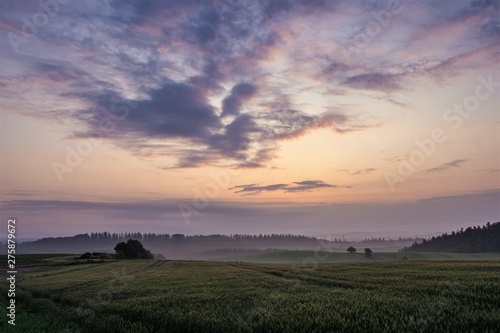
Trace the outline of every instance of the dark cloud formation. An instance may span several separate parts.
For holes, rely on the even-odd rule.
[[[496,0],[472,0],[468,2],[467,6],[460,10],[458,17],[461,18],[468,17],[486,11],[498,12],[500,8],[500,3]]]
[[[214,157],[212,153],[208,152],[194,151],[186,151],[188,152],[181,153],[177,163],[175,166],[168,167],[164,167],[164,169],[183,168],[190,168],[208,164],[216,162],[216,157]]]
[[[284,111],[271,108],[253,115],[252,110],[242,113],[243,104],[255,97],[261,88],[257,83],[252,83],[257,61],[263,58],[279,39],[278,35],[265,23],[273,17],[300,7],[308,7],[312,5],[300,1],[256,2],[251,6],[243,1],[232,1],[221,3],[188,1],[183,3],[129,2],[123,7],[111,2],[113,14],[105,18],[115,20],[132,38],[123,38],[119,49],[106,48],[109,61],[116,59],[116,63],[129,65],[122,74],[136,79],[141,96],[131,98],[122,88],[107,84],[103,93],[88,89],[67,95],[83,99],[91,107],[68,115],[84,123],[88,129],[75,131],[76,137],[103,136],[114,141],[117,145],[141,156],[164,156],[168,154],[178,159],[176,164],[167,168],[187,168],[219,163],[228,160],[233,160],[233,168],[253,168],[264,167],[275,155],[276,141],[301,135],[309,129],[331,126],[332,130],[342,132],[336,125],[356,126],[354,119],[341,119],[340,113],[333,119],[331,115],[313,116],[301,111]],[[121,104],[120,108],[127,108],[126,114],[114,124],[114,130],[100,134],[102,120],[114,112],[111,108],[117,101]],[[161,63],[157,60],[158,48],[152,49],[147,40],[176,45],[175,51],[169,51],[165,62]],[[176,149],[168,142],[183,139],[190,149]],[[209,97],[226,94],[219,106],[213,103]],[[93,43],[91,51],[102,51],[105,45]],[[148,139],[164,140],[165,144],[148,145]],[[232,83],[232,87],[228,93],[223,87],[228,83]],[[161,14],[164,24],[159,24],[157,20]],[[116,37],[120,38],[121,31],[115,30]],[[321,6],[322,2],[315,2],[313,7]],[[83,71],[82,75],[92,75]],[[58,70],[51,66],[51,71]]]
[[[264,9],[265,15],[270,18],[271,18],[276,15],[281,13],[285,13],[291,10],[293,5],[290,1],[286,0],[268,0],[266,5]]]
[[[221,116],[223,117],[229,115],[237,115],[240,113],[240,109],[242,105],[245,100],[252,97],[256,92],[256,86],[246,83],[239,83],[232,88],[230,95],[225,98],[222,103],[222,112]]]
[[[334,79],[336,75],[340,75],[345,72],[349,70],[350,68],[348,65],[342,62],[337,61],[333,61],[329,59],[328,58],[328,62],[322,70],[320,74],[326,76],[330,76]]]
[[[341,186],[329,184],[319,180],[308,180],[304,181],[295,182],[288,184],[280,184],[262,185],[254,184],[238,185],[229,189],[235,190],[235,193],[242,193],[246,195],[253,195],[265,192],[282,191],[290,193],[301,192],[306,192],[322,188],[350,188],[347,186]]]
[[[246,169],[257,168],[265,167],[265,163],[271,160],[275,157],[275,149],[273,148],[263,148],[259,150],[258,150],[251,158],[243,162],[238,163],[235,167],[238,168]]]
[[[207,8],[203,8],[200,13],[196,21],[196,25],[192,26],[192,32],[194,36],[200,43],[204,44],[215,39],[217,34],[217,30],[221,23],[221,18],[216,10],[212,6]]]
[[[295,182],[291,185],[290,185],[284,190],[287,192],[303,192],[321,188],[349,188],[349,186],[341,186],[328,184],[318,180],[306,180],[308,181],[303,181]]]
[[[299,111],[278,109],[273,111],[262,112],[256,115],[249,113],[238,114],[242,101],[255,93],[256,89],[254,85],[246,84],[238,84],[232,90],[230,95],[223,102],[223,109],[236,117],[225,125],[215,109],[208,102],[204,89],[189,84],[169,82],[159,89],[152,91],[149,98],[141,100],[130,100],[124,99],[112,92],[101,93],[94,101],[96,107],[78,112],[75,116],[90,128],[86,131],[75,133],[79,137],[102,136],[118,141],[120,146],[131,150],[143,156],[162,155],[169,146],[145,144],[145,139],[188,139],[192,148],[174,152],[170,156],[179,156],[177,164],[172,167],[183,168],[195,167],[216,163],[220,159],[231,159],[238,162],[232,166],[240,168],[254,168],[263,167],[275,156],[274,151],[276,147],[274,142],[301,136],[309,130],[320,128],[328,128],[339,133],[365,128],[355,118],[340,113],[328,112],[318,115],[308,115]],[[113,123],[114,130],[102,133],[102,120],[110,117],[119,117]],[[79,93],[82,98],[90,99],[95,97]]]
[[[256,194],[267,191],[273,191],[282,190],[286,188],[288,184],[279,184],[263,185],[251,184],[248,184],[244,185],[238,185],[234,187],[233,187],[229,189],[235,190],[235,193],[244,193],[249,195]]]
[[[102,93],[98,96],[80,95],[82,98],[92,99],[96,107],[76,113],[79,120],[85,121],[90,128],[90,132],[98,131],[103,119],[111,117],[118,117],[121,121],[115,121],[116,129],[113,133],[114,136],[126,135],[130,136],[158,138],[173,137],[197,139],[201,140],[209,135],[211,129],[220,127],[220,122],[214,108],[208,104],[203,93],[194,87],[181,83],[167,83],[161,88],[150,93],[150,98],[143,100],[127,100],[112,92]]]
[[[19,52],[14,52],[9,34],[22,35],[23,20],[10,12],[35,13],[41,10],[36,2],[0,2],[0,12],[4,61],[22,69],[29,62],[26,72],[33,73],[33,81],[42,91],[44,100],[52,100],[66,109],[48,112],[40,106],[33,108],[33,96],[14,96],[9,93],[17,88],[11,79],[2,87],[12,99],[21,100],[31,115],[66,121],[75,125],[74,137],[100,136],[141,156],[173,156],[178,161],[169,167],[187,168],[210,164],[246,168],[267,167],[276,154],[280,141],[299,137],[315,129],[327,128],[338,134],[379,126],[364,117],[337,107],[335,112],[321,112],[330,106],[331,100],[318,107],[310,96],[303,100],[297,97],[306,92],[335,99],[336,95],[355,93],[365,89],[385,96],[405,89],[412,75],[445,76],[471,65],[470,59],[482,56],[498,57],[498,1],[473,1],[466,3],[404,2],[405,14],[415,5],[422,17],[421,24],[407,23],[412,30],[400,36],[402,48],[417,46],[411,61],[401,62],[402,57],[384,59],[384,65],[380,67],[378,43],[387,50],[382,34],[369,42],[369,57],[342,57],[338,55],[354,41],[352,37],[374,19],[371,12],[385,10],[386,4],[371,1],[337,2],[319,0],[137,1],[128,0],[72,2],[58,7],[57,20],[52,19],[30,39],[18,45]],[[443,55],[420,55],[418,46],[436,30],[453,27],[464,20],[476,42],[470,47],[452,47]],[[326,25],[337,22],[329,17],[347,13],[355,25],[330,30],[325,43],[316,30],[303,37],[311,22]],[[102,131],[103,119],[123,115],[113,122],[113,131]],[[398,28],[398,17],[391,18],[391,31]],[[386,98],[395,105],[404,108],[404,101]],[[78,109],[67,110],[65,105],[78,105]],[[471,45],[459,39],[460,45]],[[296,21],[300,29],[294,31]]]
[[[467,159],[457,159],[450,162],[441,164],[440,166],[434,168],[426,169],[422,172],[428,173],[435,172],[444,171],[449,169],[458,168],[464,163],[468,161]]]
[[[233,121],[224,127],[224,134],[216,134],[210,138],[210,146],[229,156],[232,156],[248,149],[251,142],[251,134],[259,131],[252,116],[247,114],[243,114],[234,119]]]

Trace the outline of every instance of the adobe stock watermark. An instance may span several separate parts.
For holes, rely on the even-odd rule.
[[[219,196],[221,189],[226,188],[230,185],[233,177],[238,175],[242,172],[238,169],[226,169],[216,172],[210,170],[209,174],[211,181],[206,182],[202,188],[197,187],[193,188],[193,192],[192,205],[181,203],[178,206],[179,211],[186,225],[191,224],[191,218],[200,214],[202,210],[206,209],[209,205],[211,200],[212,200]]]
[[[402,2],[406,2],[421,1],[419,0],[392,0],[388,1],[385,9],[377,11],[371,11],[370,14],[373,19],[367,23],[361,31],[353,37],[353,42],[344,48],[343,51],[344,58],[349,61],[353,55],[360,53],[365,48],[373,42],[373,40],[380,36],[384,29],[386,29],[392,22],[394,18],[403,13],[404,9],[404,6]]]
[[[7,36],[10,44],[15,52],[16,53],[20,53],[20,46],[29,43],[31,40],[36,39],[38,34],[41,29],[48,25],[51,19],[57,16],[62,5],[68,4],[71,0],[41,0],[38,2],[39,10],[31,14],[23,15],[21,20],[23,24],[21,28],[17,33],[13,32],[9,32]]]
[[[63,182],[63,177],[66,173],[70,173],[83,162],[83,158],[89,156],[93,152],[95,148],[101,144],[105,136],[115,131],[116,124],[120,121],[124,121],[128,116],[131,110],[137,107],[137,103],[130,101],[117,98],[112,98],[109,112],[102,118],[98,125],[98,129],[97,134],[79,141],[74,148],[68,144],[65,148],[66,154],[64,162],[53,161],[51,164],[52,169],[59,182]]]
[[[402,184],[416,172],[418,166],[422,165],[426,159],[435,153],[438,146],[448,140],[447,130],[440,127],[436,127],[430,133],[428,137],[421,140],[415,138],[416,149],[411,152],[406,159],[401,160],[395,173],[387,171],[384,175],[387,183],[392,192],[394,192],[397,184]],[[468,119],[473,113],[479,109],[481,103],[493,96],[500,86],[500,81],[494,81],[492,73],[486,78],[482,76],[478,77],[479,82],[475,88],[473,93],[465,97],[461,103],[455,103],[443,113],[442,118],[445,124],[450,125],[452,130],[458,130],[462,125],[465,119]]]

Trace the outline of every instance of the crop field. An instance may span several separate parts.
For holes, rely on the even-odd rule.
[[[50,271],[31,271],[18,275],[16,294],[17,317],[15,330],[2,319],[0,331],[5,332],[493,332],[500,332],[500,259],[485,259],[465,260],[451,260],[336,263],[272,264],[260,264],[236,262],[160,261],[147,260],[86,263],[64,267],[56,266]],[[6,307],[6,283],[1,281],[1,307]]]
[[[405,257],[411,260],[437,260],[460,259],[500,259],[500,253],[447,253],[425,252],[374,252],[371,258],[367,258],[363,253],[329,252],[321,251],[304,251],[298,250],[292,251],[272,251],[261,253],[227,257],[215,258],[214,261],[234,261],[243,262],[266,263],[299,263],[308,262],[312,259],[317,262],[325,263],[348,262],[362,262],[385,261],[397,261]]]

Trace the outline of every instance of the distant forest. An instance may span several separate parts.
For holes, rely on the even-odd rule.
[[[240,234],[228,235],[219,234],[203,235],[166,234],[150,233],[120,233],[97,232],[88,234],[88,233],[65,237],[49,237],[40,239],[35,241],[25,242],[21,243],[23,247],[36,246],[43,246],[44,244],[59,245],[69,244],[74,245],[75,243],[84,244],[92,244],[101,245],[113,244],[131,239],[139,240],[146,243],[182,242],[185,241],[210,240],[224,240],[228,241],[237,240],[317,240],[313,237],[301,236],[289,234],[271,234],[249,235]]]
[[[220,248],[254,248],[266,249],[270,247],[281,248],[288,248],[293,245],[303,248],[314,247],[318,242],[317,238],[290,234],[271,234],[249,235],[240,234],[228,235],[217,234],[205,235],[164,234],[152,233],[124,233],[95,232],[66,237],[49,237],[20,243],[18,247],[19,253],[76,253],[96,251],[110,252],[117,243],[126,241],[130,239],[138,240],[146,246],[157,252],[173,255],[177,252],[182,252],[183,257],[189,253],[189,257],[195,253]]]
[[[18,253],[70,253],[79,254],[87,252],[97,252],[112,253],[116,244],[132,239],[140,241],[145,247],[153,252],[162,254],[169,259],[201,259],[226,256],[241,255],[245,252],[254,252],[276,250],[315,250],[344,252],[351,245],[359,247],[369,247],[376,251],[395,251],[411,244],[418,239],[412,238],[387,239],[381,238],[369,238],[357,241],[349,241],[342,237],[328,240],[300,235],[284,234],[267,234],[251,235],[241,234],[225,235],[221,234],[203,235],[166,234],[150,233],[124,233],[94,232],[66,237],[52,237],[44,238],[34,241],[27,241],[18,244]],[[4,243],[1,249],[5,252]]]
[[[429,240],[423,239],[420,243],[416,242],[411,245],[402,249],[402,251],[438,252],[470,253],[493,252],[500,252],[500,222],[496,222],[492,224],[489,221],[487,224],[481,227],[477,226],[470,227],[456,231],[454,231],[450,234],[445,233],[441,236],[433,237]]]

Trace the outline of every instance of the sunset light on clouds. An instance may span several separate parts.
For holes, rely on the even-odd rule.
[[[283,232],[317,236],[362,231],[385,235],[429,234],[500,219],[500,80],[499,69],[500,43],[499,1],[367,1],[289,0],[247,1],[2,1],[0,5],[1,54],[0,103],[1,111],[1,223],[15,215],[21,223],[18,232],[22,238],[98,231],[182,232],[186,234]]]

